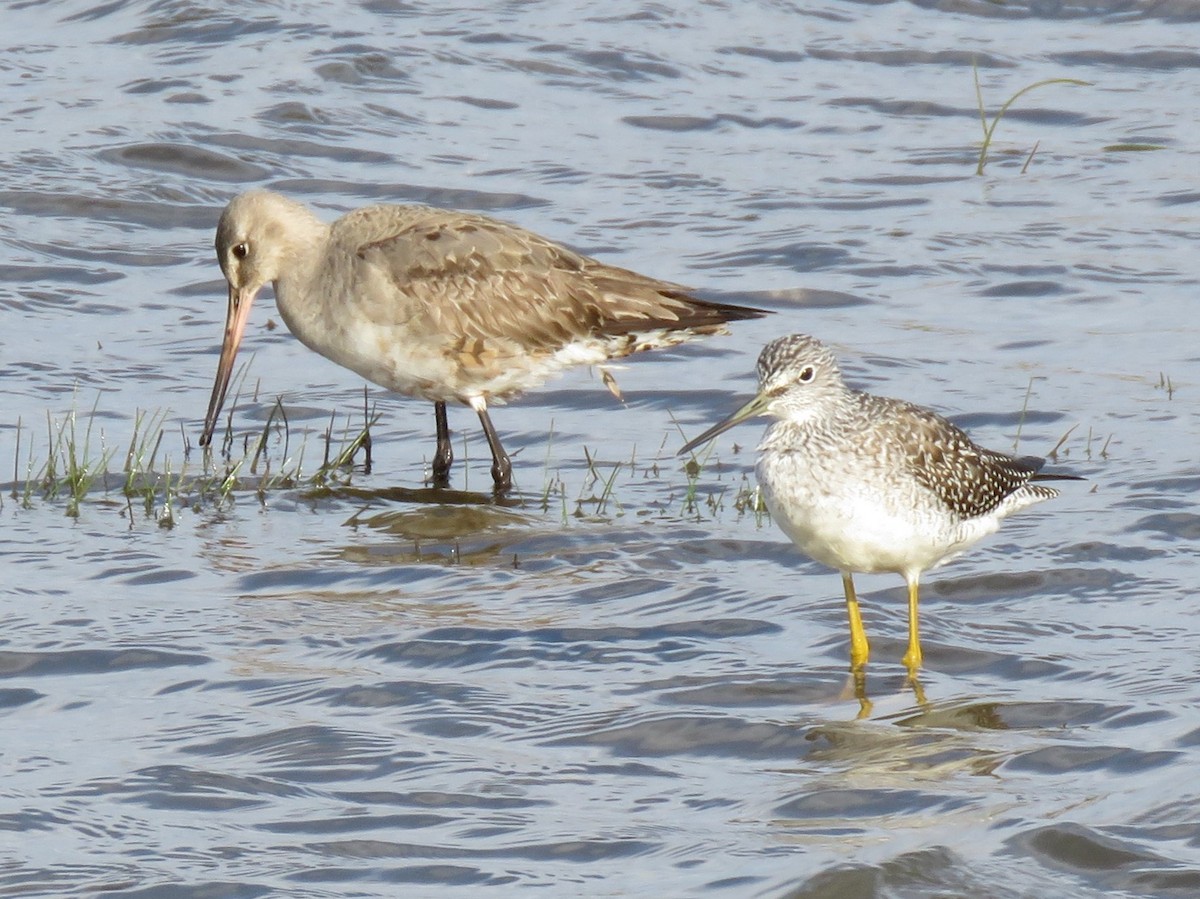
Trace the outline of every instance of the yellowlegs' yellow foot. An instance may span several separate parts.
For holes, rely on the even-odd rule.
[[[983,537],[996,531],[1002,519],[1014,512],[1057,495],[1057,490],[1032,482],[1077,477],[1039,473],[1045,460],[1030,456],[1016,457],[978,447],[963,431],[933,411],[902,401],[872,395],[846,387],[832,352],[808,335],[792,335],[768,343],[758,359],[759,393],[735,413],[681,448],[685,453],[736,424],[761,413],[776,418],[759,447],[756,475],[773,518],[805,555],[841,571],[850,624],[852,669],[866,664],[869,650],[852,578],[852,572],[897,572],[908,585],[909,639],[904,661],[913,674],[922,662],[918,623],[918,592],[921,573],[956,556]]]
[[[477,215],[419,206],[382,205],[359,209],[327,225],[305,206],[269,191],[251,191],[234,198],[223,211],[216,233],[216,252],[229,287],[224,341],[200,445],[210,443],[253,301],[263,285],[273,281],[277,306],[286,325],[306,346],[387,389],[434,402],[437,437],[431,480],[446,486],[452,461],[446,402],[466,403],[478,414],[493,457],[492,474],[497,492],[511,487],[511,464],[490,421],[487,408],[535,387],[569,365],[593,364],[723,331],[727,322],[763,316],[762,310],[695,299],[682,287],[598,262],[515,226]]]

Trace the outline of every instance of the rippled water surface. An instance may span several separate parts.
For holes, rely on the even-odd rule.
[[[460,894],[539,887],[548,895],[892,896],[1193,896],[1200,893],[1200,729],[1197,414],[1200,14],[1185,2],[708,3],[140,3],[8,3],[0,43],[0,342],[3,577],[0,581],[0,893],[7,896],[328,897]],[[224,319],[224,286],[211,251],[215,218],[230,195],[268,185],[334,214],[373,201],[430,203],[495,214],[618,264],[777,312],[723,337],[636,359],[617,372],[624,404],[582,369],[493,414],[516,462],[517,503],[488,503],[487,452],[470,411],[451,411],[458,457],[453,493],[421,489],[434,443],[429,405],[374,390],[373,464],[328,487],[278,485],[273,476],[321,463],[324,429],[353,432],[362,421],[363,383],[289,337],[266,293],[245,342],[246,374],[233,418],[236,454],[261,432],[279,398],[289,427],[225,500],[186,485],[222,474],[196,448]],[[927,580],[922,607],[927,666],[918,689],[904,682],[904,586],[896,576],[858,578],[874,652],[861,703],[848,679],[845,614],[838,575],[801,558],[767,518],[745,507],[759,423],[722,436],[693,485],[674,450],[750,392],[758,349],[789,331],[811,331],[836,348],[853,383],[939,408],[993,447],[1041,454],[1086,477]],[[66,470],[71,448],[102,470],[78,507],[36,485],[47,457]],[[1065,77],[1021,96],[998,125],[984,177],[974,174],[981,135],[972,64],[990,115],[1024,85]],[[136,442],[159,487],[126,497],[123,466]]]

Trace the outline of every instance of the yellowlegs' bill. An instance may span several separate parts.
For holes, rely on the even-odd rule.
[[[381,205],[358,209],[327,225],[305,206],[272,192],[256,190],[235,197],[223,211],[216,233],[216,252],[229,287],[224,341],[200,445],[211,442],[253,300],[264,285],[273,281],[277,305],[285,324],[306,346],[387,389],[434,402],[438,445],[432,463],[432,483],[445,487],[453,460],[445,404],[456,400],[477,412],[493,457],[492,476],[498,493],[511,487],[511,464],[489,419],[488,403],[500,403],[538,385],[569,365],[592,364],[724,331],[726,322],[761,317],[765,311],[693,298],[683,287],[595,261],[518,227],[482,216],[419,206]]]
[[[868,659],[869,649],[852,580],[853,572],[897,572],[908,585],[909,640],[903,660],[913,674],[922,662],[918,623],[919,580],[922,572],[955,557],[981,538],[996,531],[1002,519],[1014,512],[1057,495],[1057,490],[1032,482],[1078,477],[1039,473],[1045,460],[1030,456],[1016,457],[978,447],[962,430],[933,411],[902,401],[873,395],[846,387],[832,352],[808,335],[792,335],[768,343],[758,358],[759,393],[734,414],[686,444],[679,452],[686,453],[740,422],[763,413],[776,418],[760,443],[756,474],[773,519],[807,556],[841,571],[850,622],[852,668],[859,669]]]

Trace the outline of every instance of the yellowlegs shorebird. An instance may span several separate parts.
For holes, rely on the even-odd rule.
[[[923,572],[954,557],[985,536],[996,531],[1002,519],[1019,510],[1057,495],[1057,490],[1031,482],[1076,477],[1039,473],[1045,460],[1030,456],[1015,457],[976,446],[961,429],[928,408],[847,388],[832,353],[816,339],[800,334],[777,339],[765,347],[757,362],[759,393],[731,416],[688,443],[679,452],[686,453],[740,422],[762,413],[776,418],[759,445],[756,474],[772,518],[806,555],[841,572],[850,621],[852,669],[866,664],[869,649],[853,584],[852,572],[897,572],[908,585],[909,637],[904,662],[913,674],[922,662],[918,623],[919,578]]]

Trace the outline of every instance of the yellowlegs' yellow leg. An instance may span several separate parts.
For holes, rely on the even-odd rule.
[[[907,679],[908,685],[912,688],[917,705],[923,709],[927,709],[929,704],[923,686],[915,675],[910,675]]]
[[[850,627],[850,648],[851,668],[856,671],[867,663],[869,655],[869,646],[863,625],[859,605],[855,591],[851,572],[843,572],[842,576]]]
[[[844,684],[837,697],[839,701],[854,699],[858,701],[860,709],[855,718],[862,719],[869,717],[873,709],[873,704],[867,694],[866,683],[866,671],[864,665],[851,670]]]
[[[915,678],[917,670],[921,667],[923,656],[920,644],[918,614],[919,581],[918,576],[908,576],[908,589],[909,633],[908,648],[902,660],[908,669],[910,678]]]
[[[853,680],[854,694],[859,703],[860,708],[856,718],[860,720],[868,718],[873,710],[873,704],[866,693],[866,674],[863,665],[853,669],[851,676]]]

